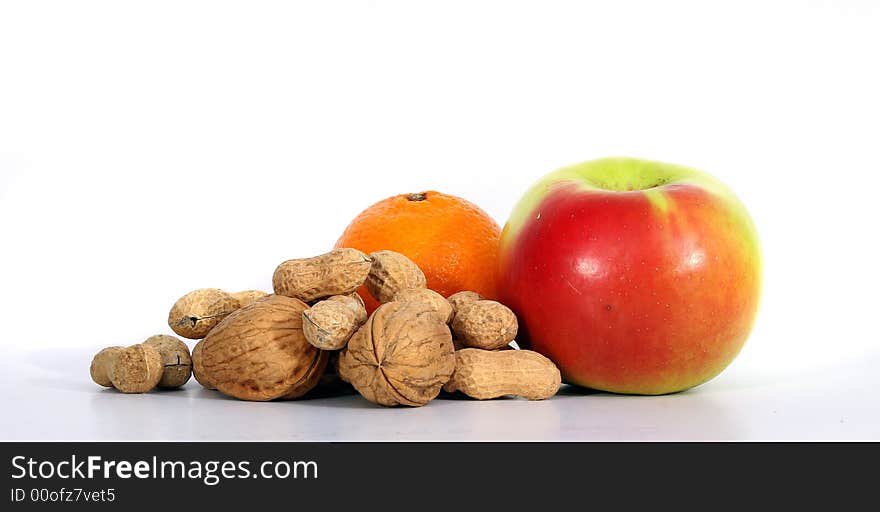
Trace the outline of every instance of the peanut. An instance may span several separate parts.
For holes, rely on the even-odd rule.
[[[459,391],[475,399],[489,399],[509,395],[515,395],[531,400],[541,400],[554,396],[561,385],[561,374],[553,362],[539,353],[527,350],[510,350],[490,351],[473,348],[466,348],[455,352],[455,371],[443,388],[447,392]]]
[[[246,290],[237,292],[231,294],[231,296],[239,302],[239,307],[244,307],[252,303],[257,300],[261,299],[268,296],[269,294],[265,292],[258,290]]]
[[[350,296],[334,296],[329,299],[321,301],[302,312],[303,326],[303,333],[306,339],[315,347],[324,350],[338,350],[344,347],[354,333],[367,318],[366,310]]]
[[[402,290],[412,288],[426,288],[426,277],[420,268],[408,258],[402,254],[393,251],[381,250],[370,254],[372,264],[365,282],[366,288],[373,297],[381,303],[391,302],[395,294]]]
[[[481,295],[472,291],[459,291],[449,296],[447,299],[452,307],[453,311],[452,315],[454,316],[457,311],[465,304],[484,299]]]
[[[276,269],[273,275],[273,287],[276,294],[299,299],[306,302],[334,295],[342,295],[354,292],[363,284],[371,267],[371,260],[367,255],[355,249],[347,248],[339,248],[313,258],[293,259],[282,262]]]
[[[151,345],[143,344],[138,344],[123,349],[118,356],[110,374],[111,382],[116,389],[125,393],[144,393],[155,388],[161,380],[163,373],[162,359],[158,350]]]
[[[456,312],[451,325],[454,335],[460,342],[469,347],[491,350],[501,348],[514,340],[518,329],[518,324],[516,316],[509,308],[498,302],[489,300],[479,300],[460,305],[460,309]]]
[[[202,288],[188,293],[177,300],[170,310],[168,318],[168,324],[175,333],[188,339],[201,339],[226,316],[240,307],[239,301],[223,290],[212,288]]]
[[[168,389],[181,387],[189,380],[192,374],[192,361],[188,346],[177,338],[167,335],[156,335],[148,338],[144,343],[152,346],[158,350],[161,356],[163,365],[163,374],[158,384],[159,387]]]
[[[355,313],[357,322],[360,325],[367,321],[368,316],[363,299],[356,293],[351,293],[353,294],[332,296],[325,300],[327,300],[339,302],[344,304]]]
[[[445,323],[447,323],[452,319],[453,311],[452,307],[448,301],[440,294],[432,290],[425,288],[408,288],[397,292],[393,297],[393,301],[400,302],[423,301],[430,305],[434,310],[438,312]]]
[[[453,338],[453,344],[456,351],[466,348],[474,348],[469,346],[460,340]],[[496,350],[494,351],[501,350],[516,350],[516,348],[509,344],[507,344],[492,350]]]
[[[90,366],[90,374],[93,381],[97,384],[104,387],[113,387],[110,377],[114,365],[119,355],[125,348],[121,346],[111,346],[103,349],[96,354],[93,359]]]

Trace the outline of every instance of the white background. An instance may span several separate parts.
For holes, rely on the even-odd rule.
[[[167,332],[166,313],[176,298],[193,288],[269,289],[272,271],[281,260],[325,252],[359,210],[391,194],[432,189],[462,196],[480,205],[502,224],[521,193],[540,176],[561,166],[599,157],[622,155],[669,161],[705,169],[732,187],[751,211],[761,235],[765,261],[764,299],[753,335],[735,363],[715,380],[687,393],[666,397],[567,396],[540,404],[509,400],[489,403],[452,402],[379,415],[353,398],[330,407],[310,402],[312,423],[299,432],[263,425],[243,438],[382,438],[382,421],[405,418],[413,425],[402,437],[573,439],[627,438],[880,439],[878,296],[880,252],[877,247],[880,122],[880,5],[867,1],[686,2],[402,2],[379,1],[317,2],[0,2],[0,344],[7,401],[20,412],[0,418],[0,438],[237,438],[242,430],[221,430],[217,423],[244,425],[242,415],[287,415],[297,404],[245,404],[225,400],[212,410],[193,381],[178,401],[157,393],[133,398],[99,390],[87,377],[90,356],[103,346],[138,343],[151,334]],[[139,428],[145,412],[170,411],[185,402],[186,429]],[[551,407],[556,421],[515,428],[517,413],[533,418]],[[339,414],[364,423],[364,430],[338,429]],[[117,425],[118,410],[134,419]],[[67,423],[51,420],[61,407]]]

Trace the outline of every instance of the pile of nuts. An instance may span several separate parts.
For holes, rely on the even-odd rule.
[[[179,298],[169,312],[168,325],[181,337],[198,340],[190,355],[186,344],[173,336],[159,335],[131,347],[109,347],[96,354],[90,373],[96,383],[130,393],[182,386],[192,374],[201,385],[243,400],[262,401],[298,398],[322,383],[338,379],[353,386],[368,401],[387,406],[422,406],[443,392],[459,392],[478,400],[513,395],[536,401],[554,396],[562,383],[558,368],[540,353],[512,348],[518,327],[516,315],[504,305],[466,290],[446,298],[426,287],[426,277],[416,264],[400,253],[384,250],[367,254],[351,248],[340,248],[316,257],[287,260],[277,267],[273,276],[274,295],[252,290],[233,294],[217,289],[198,289]],[[369,316],[357,291],[362,285],[381,305]]]
[[[141,393],[149,391],[157,387],[169,389],[181,387],[189,380],[192,373],[192,361],[188,346],[176,337],[165,335],[156,335],[147,339],[143,343],[127,347],[115,346],[105,348],[96,354],[91,363],[90,372],[92,379],[101,386],[112,387],[126,393]]]

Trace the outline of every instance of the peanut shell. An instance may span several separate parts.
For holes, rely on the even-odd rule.
[[[239,301],[223,290],[212,288],[202,288],[188,293],[177,300],[170,310],[168,318],[168,324],[175,333],[183,337],[191,339],[201,339],[226,316],[239,308]]]
[[[459,291],[449,296],[447,300],[453,308],[453,317],[460,307],[465,304],[484,299],[481,295],[472,291]]]
[[[360,325],[367,321],[368,316],[363,299],[356,293],[345,295],[338,295],[327,298],[326,300],[335,301],[343,304],[354,312],[357,323]]]
[[[306,302],[334,295],[342,295],[352,293],[364,283],[371,266],[370,258],[359,250],[348,248],[339,248],[313,258],[293,259],[282,262],[276,269],[273,275],[273,287],[276,294],[299,299]]]
[[[466,348],[472,348],[463,342],[457,339],[453,338],[453,344],[456,351]],[[493,349],[494,351],[503,350],[517,350],[512,345],[508,344],[500,347],[501,348]]]
[[[269,295],[269,293],[258,290],[247,290],[236,292],[230,295],[239,302],[239,307],[243,307],[248,305],[255,301],[263,298]]]
[[[123,349],[118,356],[110,375],[111,381],[115,388],[125,393],[143,393],[154,389],[162,378],[163,372],[162,358],[157,349],[150,345],[138,344]]]
[[[434,310],[438,312],[446,324],[452,319],[453,313],[452,305],[440,294],[435,291],[425,288],[408,288],[397,292],[393,297],[393,301],[401,302],[414,301],[423,301],[429,304]]]
[[[113,367],[119,355],[125,348],[121,346],[111,346],[103,349],[96,354],[93,359],[90,366],[90,374],[93,381],[97,384],[104,387],[113,387],[110,377]]]
[[[561,375],[557,367],[547,358],[539,353],[528,350],[506,350],[490,351],[474,348],[466,348],[455,352],[456,365],[455,371],[449,381],[443,387],[444,391],[451,392],[459,391],[475,399],[490,399],[508,395],[516,395],[532,400],[541,400],[554,396],[561,385]]]
[[[420,268],[408,258],[402,254],[387,250],[383,250],[371,253],[372,263],[365,285],[370,294],[381,303],[391,302],[395,294],[402,290],[412,288],[426,288],[426,277]]]
[[[515,314],[506,306],[498,302],[489,300],[481,300],[462,304],[454,316],[451,326],[456,338],[469,347],[493,350],[503,347],[515,339],[518,328],[518,323]]]
[[[337,350],[343,348],[360,325],[358,311],[345,302],[328,299],[320,302],[307,309],[302,313],[303,323],[303,333],[306,339],[315,347],[324,350]],[[356,302],[346,296],[341,296],[346,298],[357,306]]]
[[[438,313],[423,301],[410,302],[388,302],[377,308],[364,325],[360,327],[344,349],[339,354],[337,369],[341,378],[354,386],[357,391],[369,401],[386,406],[406,405],[413,406],[424,405],[437,396],[454,369],[454,353],[450,331]]]
[[[302,313],[309,307],[299,299],[277,295],[273,295],[253,303],[229,315],[204,338],[201,350],[201,365],[208,381],[223,393],[243,400],[264,401],[282,398],[294,398],[302,395],[316,384],[326,365],[327,354],[311,345],[306,339],[302,330]]]
[[[167,335],[153,335],[143,342],[152,346],[158,350],[162,358],[163,368],[163,374],[158,386],[162,388],[170,389],[182,386],[189,380],[192,374],[192,361],[188,346],[178,338]]]

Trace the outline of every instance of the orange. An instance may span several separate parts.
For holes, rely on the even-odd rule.
[[[392,250],[403,254],[415,262],[425,274],[428,287],[445,296],[464,290],[474,291],[489,299],[496,298],[500,228],[497,222],[476,205],[462,198],[433,191],[393,196],[371,205],[357,216],[344,231],[334,247],[354,248],[369,253],[380,250]],[[371,313],[379,304],[362,286],[359,292]]]

